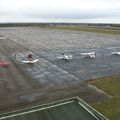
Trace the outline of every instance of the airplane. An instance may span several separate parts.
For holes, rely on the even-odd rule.
[[[29,60],[23,60],[22,63],[33,64],[39,61],[39,59],[33,59],[33,53],[32,52],[28,52],[27,59]]]
[[[39,60],[40,59],[37,59],[33,60],[27,60],[21,61],[24,63],[32,64],[38,62]]]
[[[72,59],[72,55],[66,55],[63,53],[62,52],[61,56],[56,57],[59,59],[70,60]]]
[[[115,51],[110,53],[113,55],[120,55],[120,52]]]
[[[95,52],[89,52],[87,53],[82,53],[80,54],[86,57],[95,58]]]

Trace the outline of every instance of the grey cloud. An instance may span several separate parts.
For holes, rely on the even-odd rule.
[[[64,11],[62,10],[56,11],[58,10],[54,11],[48,11],[50,12],[38,10],[26,12],[26,14],[24,11],[24,14],[19,14],[19,16],[34,18],[38,18],[49,19],[83,19],[98,18],[103,18],[112,17],[119,16],[120,14],[120,13],[118,9],[113,10],[115,9],[111,10],[112,11],[108,10],[99,10],[95,11],[91,10],[83,11],[78,10],[70,11],[72,10],[68,11]]]
[[[95,9],[88,9],[85,5],[84,8],[68,8],[70,9],[63,7],[65,8],[59,7],[54,7],[54,8],[49,6],[48,8],[46,7],[38,8],[40,7],[24,7],[12,9],[11,7],[7,9],[6,7],[4,8],[1,4],[0,7],[0,19],[6,17],[7,15],[8,22],[9,20],[8,18],[16,18],[16,20],[19,20],[19,18],[23,18],[23,20],[27,18],[27,21],[30,17],[31,21],[33,19],[37,19],[39,22],[39,19],[45,19],[49,21],[49,19],[60,20],[58,19],[69,20],[76,20],[76,19],[81,21],[82,20],[86,19],[87,20],[102,18],[104,19],[109,18],[118,18],[116,17],[120,16],[120,6],[119,6],[115,8],[104,8],[100,7]],[[109,1],[109,2],[113,2],[116,3],[120,1],[116,0],[115,1],[115,2],[112,0],[108,0]],[[107,0],[103,0],[101,0],[103,1],[108,1]]]

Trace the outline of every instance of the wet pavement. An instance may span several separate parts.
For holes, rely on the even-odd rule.
[[[97,78],[110,75],[119,74],[120,69],[119,62],[120,56],[111,55],[110,53],[114,51],[120,51],[120,37],[117,35],[112,35],[93,33],[89,33],[76,31],[54,30],[38,28],[23,28],[25,27],[19,28],[6,28],[0,29],[0,33],[2,37],[0,37],[0,47],[1,59],[5,57],[9,60],[11,64],[8,69],[0,69],[0,78],[2,75],[2,79],[0,79],[0,91],[1,89],[0,96],[1,96],[0,101],[0,111],[3,108],[7,108],[12,105],[14,109],[18,104],[22,105],[25,101],[28,105],[28,102],[40,101],[42,103],[48,102],[60,99],[67,97],[76,96],[80,96],[86,101],[90,102],[104,100],[110,98],[112,98],[106,94],[108,93],[98,92],[98,89],[86,83],[85,80]],[[24,64],[20,61],[27,60],[27,52],[33,51],[33,58],[40,60],[33,65],[29,64]],[[56,59],[61,53],[62,51],[66,54],[73,54],[73,59],[69,61],[61,60]],[[94,59],[85,58],[79,53],[84,52],[91,52],[96,51],[96,58]],[[14,57],[16,53],[17,57]]]
[[[81,80],[88,80],[97,78],[107,76],[113,75],[120,74],[120,56],[118,55],[111,55],[111,52],[116,51],[120,51],[120,48],[118,47],[108,47],[108,48],[90,49],[79,49],[75,50],[71,49],[67,50],[62,50],[61,52],[64,52],[65,54],[69,54],[73,55],[73,59],[69,61],[66,61],[61,59],[57,59],[57,55],[58,57],[60,54],[60,51],[53,51],[49,52],[38,53],[38,54],[46,59],[52,63],[53,63],[62,69],[77,77]],[[96,52],[96,57],[94,58],[86,58],[79,53],[86,52],[90,52],[94,51]]]
[[[87,49],[76,49],[78,50],[72,49],[62,50],[61,52],[64,52],[65,54],[69,54],[73,55],[73,59],[68,61],[56,58],[60,55],[60,50],[58,53],[58,51],[40,52],[41,53],[38,52],[34,53],[34,57],[35,59],[39,59],[39,61],[33,65],[25,65],[25,67],[23,67],[28,73],[30,75],[36,80],[42,84],[43,85],[51,85],[51,86],[55,84],[59,85],[66,84],[72,84],[73,81],[77,83],[78,81],[85,80],[95,79],[101,77],[120,74],[120,56],[118,55],[112,55],[111,52],[116,51],[120,51],[120,48],[118,47],[110,47],[106,48],[101,48],[91,49],[93,48]],[[80,54],[83,52],[92,52],[95,51],[96,58],[86,58]],[[20,61],[25,60],[27,53],[18,53],[17,55],[20,63],[23,64],[25,64]]]
[[[25,57],[26,59],[26,53],[20,53],[16,54],[17,56],[17,61],[21,64],[23,71],[28,72],[26,73],[30,75],[28,76],[31,76],[34,80],[35,81],[39,84],[43,85],[41,86],[45,86],[48,85],[46,86],[62,85],[68,85],[73,84],[73,81],[75,85],[76,84],[79,82],[79,78],[78,78],[75,76],[62,69],[56,65],[51,63],[51,62],[48,61],[43,58],[38,56],[35,53],[33,56],[34,59],[38,59],[39,57],[39,61],[33,64],[28,64],[22,63],[22,59],[23,61]]]

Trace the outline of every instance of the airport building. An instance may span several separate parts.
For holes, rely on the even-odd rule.
[[[91,107],[86,103],[84,101],[77,97],[73,97],[75,98],[71,98],[55,102],[47,104],[36,106],[25,109],[20,110],[7,113],[1,114],[0,116],[0,120],[109,120],[106,118],[101,114]]]

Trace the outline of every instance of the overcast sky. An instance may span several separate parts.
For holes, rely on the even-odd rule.
[[[0,21],[1,23],[12,22],[67,22],[86,23],[120,23],[120,0],[0,0]]]

